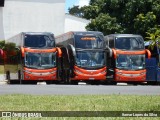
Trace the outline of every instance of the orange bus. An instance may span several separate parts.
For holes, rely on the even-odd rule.
[[[63,70],[65,74],[66,78],[66,81],[68,81],[68,83],[74,84],[78,84],[79,81],[83,81],[87,83],[96,83],[100,81],[106,81],[107,68],[106,65],[106,57],[104,41],[104,37],[102,33],[101,32],[91,31],[76,31],[78,32],[73,31],[71,32],[69,32],[56,37],[55,36],[56,41],[56,45],[61,48],[62,52],[62,56]]]
[[[55,47],[55,41],[54,36],[52,33],[48,33],[44,32],[46,33],[23,33],[19,35],[21,36],[14,36],[13,38],[6,40],[6,46],[4,61],[4,66],[6,75],[6,79],[11,83],[36,83],[39,81],[44,81],[48,84],[49,84],[53,82],[58,82],[62,80],[61,78],[62,74],[61,67],[61,50],[57,47]]]
[[[106,45],[107,44],[110,48],[112,48],[113,53],[113,57],[112,58],[108,58],[108,79],[111,78],[113,78],[109,80],[115,83],[120,82],[132,83],[136,84],[138,83],[145,82],[146,80],[146,75],[145,60],[146,54],[149,59],[151,54],[149,50],[145,49],[144,45],[144,41],[142,37],[143,36],[131,34],[112,34],[105,36]]]

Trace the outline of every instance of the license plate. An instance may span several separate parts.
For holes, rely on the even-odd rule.
[[[89,80],[94,80],[96,78],[89,78]]]

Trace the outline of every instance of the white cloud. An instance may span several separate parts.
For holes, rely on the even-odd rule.
[[[89,1],[91,0],[79,0],[79,6],[81,7],[85,5],[89,5]]]

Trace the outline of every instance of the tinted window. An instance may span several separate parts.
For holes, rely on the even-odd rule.
[[[41,69],[45,69],[52,68],[56,66],[56,53],[29,53],[29,52],[25,54],[25,66],[32,68]]]
[[[77,51],[76,54],[76,62],[77,66],[90,68],[91,67],[95,67],[93,68],[100,67],[101,67],[105,65],[105,55],[103,51],[98,51],[100,52],[96,51],[98,52],[94,51]]]
[[[131,69],[137,70],[146,68],[145,67],[145,55],[118,55],[116,61],[116,67],[120,69],[133,70]]]
[[[104,46],[104,39],[100,38],[101,37],[92,36],[88,36],[76,35],[75,38],[75,46],[76,48],[89,49],[103,48]]]
[[[54,47],[54,42],[49,36],[43,35],[26,35],[25,37],[24,46],[27,47],[36,47],[40,48],[49,47]]]
[[[142,38],[140,37],[119,37],[115,38],[115,46],[117,49],[132,50],[137,50],[144,49],[144,42]]]

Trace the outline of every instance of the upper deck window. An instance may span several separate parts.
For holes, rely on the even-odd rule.
[[[76,35],[75,38],[75,46],[76,48],[89,49],[99,49],[104,47],[104,40],[102,38],[95,36],[90,36]]]
[[[142,38],[140,37],[116,37],[115,40],[115,48],[125,50],[140,50],[144,49],[144,42]]]
[[[52,39],[48,36],[44,35],[25,35],[25,39],[24,44],[25,47],[40,48],[50,47],[54,47],[54,43]]]

